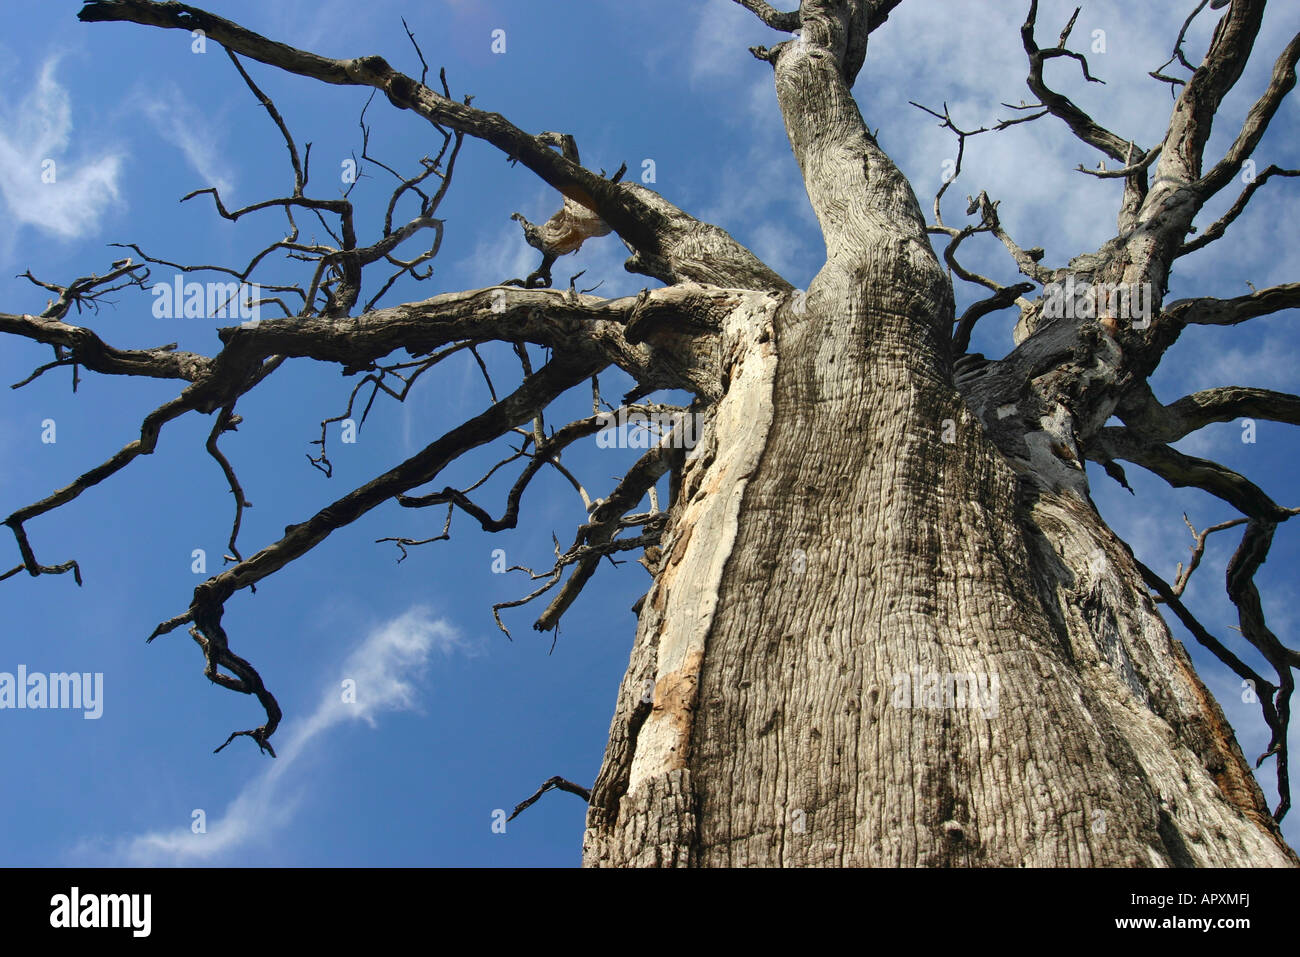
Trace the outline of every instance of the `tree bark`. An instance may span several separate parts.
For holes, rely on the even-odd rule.
[[[756,293],[733,310],[721,339],[726,393],[710,412],[701,444],[687,460],[616,707],[606,758],[592,794],[583,854],[587,866],[829,865],[936,866],[1190,866],[1295,865],[1226,721],[1147,596],[1131,554],[1099,518],[1079,477],[1012,469],[953,386],[948,342],[954,316],[951,286],[926,237],[925,222],[909,184],[870,137],[849,89],[862,54],[853,42],[864,4],[803,2],[803,36],[772,51],[778,99],[827,246],[828,260],[804,296]],[[948,675],[985,694],[942,695]]]

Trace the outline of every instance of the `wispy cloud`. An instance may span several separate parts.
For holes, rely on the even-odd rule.
[[[465,645],[457,630],[446,620],[433,617],[427,608],[417,607],[373,630],[342,664],[339,675],[354,682],[355,700],[345,700],[344,688],[334,684],[323,690],[319,704],[313,713],[285,728],[277,758],[239,792],[218,819],[206,821],[206,833],[195,834],[187,827],[147,833],[107,842],[85,841],[73,851],[73,859],[104,858],[111,863],[135,866],[193,865],[220,861],[255,838],[261,838],[290,823],[306,789],[303,774],[303,758],[322,745],[325,735],[347,722],[362,720],[374,728],[379,712],[417,710],[419,701],[417,684],[433,651],[449,652]]]
[[[690,78],[693,83],[709,82],[723,77],[734,78],[740,75],[742,69],[752,66],[752,58],[743,44],[737,42],[738,33],[761,31],[748,12],[732,4],[710,3],[702,6],[691,37],[688,64]]]
[[[235,186],[234,174],[225,158],[229,150],[229,140],[221,126],[211,115],[201,112],[190,104],[175,83],[158,88],[152,88],[147,92],[138,89],[132,98],[131,105],[140,110],[163,139],[179,149],[188,163],[199,175],[201,187],[216,187],[226,201]]]
[[[541,254],[525,243],[519,223],[504,219],[493,234],[480,239],[471,254],[463,257],[452,265],[453,273],[465,288],[485,287],[499,284],[509,278],[520,278],[528,275],[540,264]],[[533,203],[524,213],[532,222],[543,223],[554,209],[544,213],[540,212],[547,205],[559,207],[558,194],[550,193],[545,203],[541,203],[542,195],[540,190]]]
[[[55,78],[58,56],[45,60],[32,90],[19,102],[0,109],[0,195],[12,226],[28,225],[62,238],[71,239],[95,234],[106,210],[120,199],[118,185],[122,169],[122,157],[115,149],[93,148],[82,141],[80,154],[67,154],[73,128],[73,112],[68,92]]]
[[[349,13],[356,13],[351,0],[312,0],[301,2],[268,4],[262,12],[269,17],[273,26],[266,34],[274,39],[291,42],[298,48],[333,56],[333,51],[321,48],[322,43],[340,44],[346,52],[346,44],[355,38],[336,29],[334,25],[345,20]],[[382,22],[377,8],[388,5],[372,3],[368,5],[369,15],[374,22]]]

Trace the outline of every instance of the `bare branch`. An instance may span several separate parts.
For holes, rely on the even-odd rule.
[[[1194,544],[1190,548],[1192,555],[1187,565],[1178,564],[1175,581],[1172,586],[1172,593],[1180,598],[1186,588],[1191,576],[1200,565],[1208,538],[1211,534],[1244,524],[1249,520],[1242,518],[1238,518],[1216,524],[1198,532],[1184,513],[1182,518],[1194,537]]]
[[[1266,559],[1275,528],[1275,522],[1252,521],[1248,524],[1239,547],[1227,566],[1227,593],[1238,609],[1239,623],[1243,636],[1254,645],[1276,670],[1279,678],[1279,686],[1276,698],[1277,722],[1269,748],[1256,762],[1257,768],[1270,754],[1276,757],[1280,801],[1273,818],[1280,822],[1290,808],[1289,767],[1286,733],[1290,715],[1290,699],[1294,689],[1293,669],[1300,667],[1300,653],[1284,646],[1267,626],[1254,576]]]
[[[1267,88],[1250,110],[1237,137],[1222,159],[1191,187],[1204,199],[1216,194],[1237,174],[1243,164],[1254,152],[1283,100],[1296,84],[1296,66],[1300,59],[1300,32],[1290,40],[1277,59]]]
[[[574,564],[575,570],[533,625],[537,631],[553,630],[594,573],[601,558],[617,552],[657,545],[667,515],[659,511],[633,516],[627,515],[649,492],[660,477],[672,468],[679,468],[684,454],[683,421],[679,415],[677,424],[637,461],[612,492],[591,509],[589,522],[579,527],[572,546],[563,554],[556,547],[556,561],[550,570],[539,574],[523,567],[535,579],[547,577],[542,586],[520,599],[497,603],[492,609],[498,625],[505,634],[510,635],[498,614],[500,609],[519,606],[532,601],[558,584],[564,568]],[[588,419],[578,421],[567,427],[579,432],[591,429],[592,420],[608,425],[610,418],[599,413]],[[616,538],[619,533],[630,527],[639,527],[643,533],[633,538]],[[517,506],[517,494],[512,490],[511,508]],[[482,521],[488,517],[480,511],[477,516]],[[493,531],[493,524],[483,526]],[[507,518],[514,518],[508,509]]]
[[[953,335],[953,355],[960,355],[968,350],[973,329],[980,318],[993,312],[1015,305],[1018,299],[1036,288],[1033,283],[1021,283],[1007,287],[1001,287],[992,296],[974,303],[966,309],[960,318]]]
[[[1205,230],[1195,239],[1183,244],[1177,255],[1182,256],[1203,248],[1221,237],[1229,225],[1239,217],[1256,191],[1274,175],[1286,177],[1300,177],[1300,169],[1284,169],[1274,164],[1262,171],[1242,192],[1231,208],[1218,220]]]
[[[1161,317],[1185,325],[1235,325],[1249,319],[1271,314],[1287,309],[1300,308],[1300,283],[1290,283],[1255,291],[1249,295],[1226,299],[1207,297],[1179,300],[1167,305]]]
[[[303,166],[300,161],[296,145],[290,132],[281,115],[271,99],[254,83],[233,51],[227,49],[226,53],[243,80],[267,112],[285,140],[294,174],[294,197],[301,197],[307,181]]]
[[[1161,408],[1156,418],[1142,421],[1141,431],[1154,441],[1173,442],[1211,423],[1226,422],[1245,417],[1300,425],[1300,396],[1265,389],[1231,386],[1198,391]]]
[[[1158,475],[1175,488],[1197,487],[1233,505],[1244,515],[1266,521],[1283,521],[1297,512],[1279,506],[1253,482],[1236,472],[1218,463],[1182,453],[1165,444],[1147,442],[1127,427],[1105,427],[1098,432],[1088,451],[1088,457],[1097,461],[1118,459],[1135,463]]]
[[[1044,64],[1050,59],[1062,57],[1073,59],[1080,64],[1085,79],[1090,82],[1104,82],[1091,75],[1085,56],[1064,49],[1064,42],[1068,37],[1070,26],[1063,32],[1060,45],[1044,50],[1039,48],[1035,39],[1035,31],[1039,0],[1031,0],[1030,10],[1021,29],[1022,43],[1030,62],[1030,72],[1026,82],[1030,89],[1048,111],[1064,121],[1079,139],[1118,161],[1125,162],[1129,152],[1129,142],[1099,125],[1067,97],[1052,90],[1046,84],[1043,77]]]
[[[577,795],[582,798],[584,802],[590,802],[590,790],[558,776],[550,778],[531,796],[518,804],[514,809],[507,822],[512,820],[538,800],[548,791],[556,789]]]
[[[237,539],[242,522],[243,510],[252,504],[246,500],[242,487],[232,466],[217,444],[221,434],[227,431],[235,431],[242,418],[233,414],[234,405],[230,404],[221,409],[210,433],[205,446],[209,454],[220,466],[235,500],[235,513],[228,542],[229,552],[228,561],[240,561],[242,557],[237,546]]]
[[[183,3],[159,3],[148,0],[91,0],[77,14],[83,22],[123,21],[187,31],[199,29],[226,49],[295,74],[338,85],[368,86],[383,91],[394,106],[413,111],[435,125],[449,127],[489,143],[523,164],[567,197],[592,210],[638,252],[628,264],[634,271],[655,270],[650,273],[668,282],[680,279],[776,291],[789,291],[792,287],[722,229],[696,220],[645,187],[609,181],[554,152],[543,138],[525,133],[498,114],[482,111],[438,93],[393,68],[380,56],[335,60],[278,43],[207,11]],[[712,248],[706,264],[698,253],[703,245]],[[898,0],[881,5],[891,9]]]
[[[752,12],[766,25],[775,30],[791,33],[799,29],[800,23],[800,18],[798,10],[788,13],[777,11],[765,0],[733,0]]]
[[[1027,250],[1020,247],[1002,227],[997,211],[997,203],[991,201],[983,190],[973,202],[974,206],[979,209],[991,233],[1001,241],[1012,257],[1023,274],[1039,283],[1052,282],[1056,277],[1056,271],[1039,265],[1043,255],[1043,248],[1035,247]]]
[[[1188,16],[1179,31],[1170,58],[1154,71],[1150,71],[1149,75],[1158,80],[1171,84],[1171,94],[1175,92],[1173,87],[1186,84],[1185,80],[1165,75],[1161,72],[1176,61],[1189,71],[1195,71],[1194,65],[1187,60],[1183,52],[1182,47],[1191,24],[1197,16],[1211,0],[1199,0],[1198,4]],[[1217,9],[1225,5],[1228,0],[1214,0],[1212,8]]]
[[[197,381],[209,371],[211,359],[189,352],[177,351],[174,343],[146,350],[120,350],[108,345],[90,329],[65,323],[55,319],[44,319],[32,316],[0,313],[0,332],[9,333],[67,349],[70,360],[92,371],[108,374]]]
[[[1113,178],[1127,178],[1139,173],[1145,172],[1158,157],[1163,147],[1162,143],[1149,151],[1139,161],[1114,170],[1105,169],[1103,160],[1098,170],[1088,169],[1081,164],[1077,167],[1077,171],[1102,179]]]

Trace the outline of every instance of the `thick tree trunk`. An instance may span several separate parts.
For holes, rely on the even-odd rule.
[[[725,395],[712,409],[702,444],[688,460],[618,700],[605,761],[592,795],[583,855],[587,865],[1139,865],[1294,865],[1225,720],[1148,598],[1131,557],[1096,514],[1081,482],[1015,473],[953,387],[948,344],[953,314],[951,288],[926,238],[923,218],[909,185],[865,130],[840,66],[855,55],[832,30],[820,35],[804,0],[805,36],[775,57],[778,98],[827,244],[828,260],[804,298],[755,295],[737,305],[723,334]]]
[[[1259,865],[1293,863],[1226,723],[1142,589],[1131,558],[1086,502],[1066,493],[1038,493],[1011,473],[942,373],[945,360],[925,319],[880,283],[811,293],[806,313],[775,311],[775,337],[763,331],[774,307],[739,310],[734,335],[749,338],[699,451],[689,460],[619,699],[606,761],[593,794],[585,852],[588,864],[931,865]],[[972,679],[985,695],[943,700],[941,683],[948,674]],[[943,442],[945,419],[955,422],[955,443]]]

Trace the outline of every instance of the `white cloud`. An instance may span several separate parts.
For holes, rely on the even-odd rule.
[[[346,42],[355,38],[350,31],[339,32],[336,25],[347,20],[350,14],[355,16],[355,7],[351,0],[313,0],[306,2],[268,4],[262,12],[270,16],[273,27],[265,33],[273,39],[289,43],[300,49],[328,55],[327,50],[320,48],[323,42],[344,43],[342,55],[356,55],[346,52]],[[374,2],[368,4],[368,15],[372,22],[381,22]]]
[[[1269,317],[1261,317],[1236,327],[1194,327],[1187,330],[1171,351],[1169,364],[1160,368],[1152,378],[1152,387],[1161,401],[1170,402],[1194,391],[1224,386],[1251,386],[1291,392],[1295,390],[1295,369],[1292,346],[1295,313],[1284,313]],[[1222,295],[1232,295],[1234,291],[1229,290]]]
[[[709,3],[702,6],[691,40],[688,66],[690,79],[695,83],[709,82],[722,77],[732,78],[738,76],[742,70],[753,65],[753,59],[746,49],[746,44],[738,42],[738,34],[743,30],[753,33],[755,21],[750,13],[735,4]],[[781,39],[780,35],[772,34],[773,41]]]
[[[510,278],[523,279],[540,267],[542,254],[526,243],[520,223],[503,219],[496,231],[476,244],[473,252],[457,261],[447,274],[456,276],[457,286],[467,289],[495,286]],[[616,235],[611,233],[605,236],[589,239],[577,252],[559,257],[552,267],[552,288],[567,289],[571,276],[584,270],[575,287],[581,290],[600,284],[592,294],[610,298],[633,294],[653,280],[627,273],[622,266],[630,253]],[[562,198],[558,192],[542,186],[520,210],[534,224],[544,223],[560,206]]]
[[[105,211],[119,200],[119,179],[122,169],[122,156],[116,151],[79,142],[80,154],[67,154],[74,126],[72,105],[67,91],[55,78],[58,57],[46,59],[34,86],[23,100],[0,112],[0,195],[12,225],[28,225],[68,240],[96,233]]]
[[[458,284],[467,289],[495,286],[511,278],[525,278],[540,265],[542,254],[526,243],[519,223],[504,219],[494,234],[478,242],[472,254],[464,257],[454,264],[451,274],[456,275]],[[557,192],[546,190],[546,202],[542,203],[540,194],[536,197],[529,210],[524,213],[531,222],[544,223],[562,202]],[[537,212],[547,206],[553,207],[544,213]],[[557,262],[556,275],[560,272]]]
[[[416,607],[372,631],[342,664],[338,674],[355,682],[355,703],[343,702],[340,685],[326,687],[314,712],[284,729],[277,758],[239,792],[218,819],[208,820],[206,833],[193,834],[188,826],[123,838],[108,844],[85,841],[73,852],[75,858],[103,856],[113,863],[134,866],[190,865],[216,862],[243,846],[288,824],[301,802],[304,785],[301,759],[323,744],[321,740],[331,730],[350,721],[362,720],[374,728],[379,712],[418,710],[419,697],[416,684],[434,650],[449,652],[464,645],[458,631],[446,620],[432,617],[426,608]]]
[[[794,234],[778,222],[768,221],[760,224],[751,231],[751,248],[755,255],[777,272],[787,278],[811,272],[813,258],[820,259],[824,254],[824,249],[815,249],[815,257],[809,257],[807,246],[801,246]]]
[[[148,93],[136,91],[130,104],[143,113],[161,137],[179,149],[201,180],[199,187],[216,187],[228,206],[235,183],[233,172],[224,157],[229,150],[230,140],[211,115],[201,112],[190,104],[175,83],[149,89]]]

